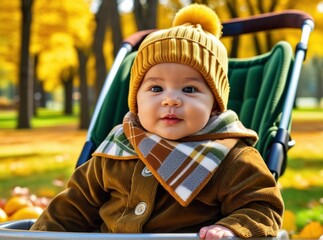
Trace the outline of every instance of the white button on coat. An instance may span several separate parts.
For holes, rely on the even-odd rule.
[[[140,216],[138,215],[143,215],[145,212],[147,208],[147,204],[145,202],[141,202],[136,206],[135,211],[135,215]]]
[[[152,174],[148,168],[146,166],[144,169],[143,167],[142,173],[141,171],[142,176],[147,177],[152,176]]]

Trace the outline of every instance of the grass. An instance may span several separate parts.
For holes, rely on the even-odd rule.
[[[73,166],[69,166],[63,168],[57,167],[40,172],[36,172],[31,175],[17,174],[13,174],[10,176],[5,177],[1,177],[1,186],[2,198],[8,199],[11,195],[12,190],[17,186],[23,187],[27,187],[29,190],[29,192],[38,196],[46,197],[51,198],[64,189],[66,184],[66,181],[73,172]]]
[[[53,110],[42,108],[37,111],[37,116],[32,118],[31,120],[31,124],[32,128],[47,127],[63,125],[70,124],[76,124],[78,121],[78,109],[79,108],[75,107],[74,112],[77,112],[74,114],[69,116],[65,115],[63,115],[61,111]],[[17,112],[15,111],[1,111],[0,109],[0,129],[12,129],[16,128],[17,124]]]
[[[38,117],[32,119],[33,130],[16,130],[15,113],[8,111],[0,113],[0,198],[8,198],[12,189],[16,186],[28,187],[32,193],[41,196],[53,196],[64,189],[67,180],[74,170],[75,164],[84,143],[86,132],[77,130],[78,120],[77,115],[65,116],[58,112],[45,109],[40,109]],[[296,223],[299,230],[310,221],[320,221],[323,225],[323,150],[321,140],[323,136],[323,111],[315,109],[299,109],[293,111],[293,123],[292,136],[296,141],[296,146],[289,151],[289,159],[285,174],[280,178],[279,183],[282,187],[282,193],[286,208],[296,214]]]
[[[299,230],[300,229],[309,222],[316,221],[323,223],[323,183],[323,158],[310,159],[294,158],[289,158],[288,167],[285,174],[281,177],[280,182],[282,186],[282,193],[284,200],[286,209],[292,211],[296,216],[296,224]]]
[[[11,191],[15,186],[28,187],[33,194],[44,196],[53,196],[62,190],[65,186],[67,180],[71,175],[75,167],[76,162],[85,140],[86,132],[77,130],[78,122],[78,116],[75,114],[71,116],[65,116],[59,111],[44,109],[40,109],[37,116],[31,120],[33,129],[16,130],[16,113],[13,111],[0,111],[0,198],[7,198],[11,196]]]
[[[304,121],[308,120],[315,121],[323,121],[323,111],[322,109],[310,108],[303,108],[299,109],[295,109],[292,114],[293,120],[300,121]]]
[[[300,229],[309,222],[317,221],[323,224],[323,150],[322,146],[323,128],[323,111],[320,109],[301,109],[293,111],[292,139],[293,137],[297,144],[288,152],[288,163],[286,171],[279,181],[282,186],[282,193],[284,200],[286,209],[292,211],[296,216],[296,224],[299,230]]]

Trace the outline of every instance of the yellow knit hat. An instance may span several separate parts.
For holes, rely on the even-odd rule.
[[[153,66],[160,63],[179,63],[187,65],[199,71],[206,81],[214,95],[221,112],[226,110],[228,101],[229,91],[229,85],[227,76],[228,66],[228,61],[226,48],[219,39],[222,33],[222,26],[218,17],[213,10],[204,5],[196,4],[192,4],[181,9],[176,15],[174,19],[172,28],[157,31],[152,33],[146,37],[140,46],[131,71],[128,102],[130,112],[137,113],[137,93],[143,79],[147,71]]]

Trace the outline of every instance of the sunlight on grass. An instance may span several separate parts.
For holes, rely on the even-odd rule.
[[[10,191],[16,186],[27,187],[31,189],[34,193],[48,196],[49,195],[53,196],[63,189],[67,180],[71,175],[75,168],[75,166],[78,155],[74,152],[76,149],[68,151],[62,153],[62,147],[58,143],[55,147],[51,143],[50,151],[46,152],[46,150],[41,148],[37,152],[36,146],[31,148],[27,153],[23,153],[23,149],[18,150],[11,157],[0,154],[0,179],[1,185],[0,196],[6,198],[10,196]],[[62,182],[64,186],[56,186],[53,184],[58,178],[60,182]]]
[[[292,118],[295,120],[310,120],[319,121],[323,121],[323,111],[322,109],[312,108],[304,108],[302,109],[294,109],[292,114]]]
[[[322,214],[323,210],[323,198],[322,194],[323,186],[320,186],[308,186],[302,189],[292,187],[288,188],[283,188],[282,193],[285,202],[286,210],[289,210],[295,214],[296,218],[296,225],[299,231],[303,227],[310,222],[315,221],[323,223],[323,218]]]
[[[14,186],[28,187],[33,193],[48,196],[53,196],[63,189],[67,180],[75,169],[75,165],[81,151],[85,139],[86,131],[80,131],[77,126],[78,118],[76,115],[70,116],[65,116],[59,111],[40,109],[37,117],[32,118],[32,123],[33,129],[15,130],[16,123],[14,111],[4,111],[5,114],[0,113],[0,128],[3,128],[0,132],[0,197],[5,198],[9,197]]]
[[[322,126],[323,124],[319,125],[316,123],[323,123],[323,110],[304,109],[306,110],[293,110],[293,120],[298,122],[298,132],[292,132],[292,138],[296,141],[296,145],[288,153],[288,160],[286,172],[284,174],[279,180],[279,182],[282,187],[282,194],[284,199],[286,210],[289,210],[295,214],[296,225],[299,232],[307,223],[315,221],[323,224],[323,154],[323,144],[321,139],[323,139],[323,131]]]
[[[49,171],[57,169],[75,167],[75,159],[71,158],[69,154],[61,155],[58,153],[56,154],[48,154],[44,155],[40,154],[22,155],[21,157],[15,156],[16,157],[6,158],[3,162],[1,159],[0,165],[0,179],[8,177],[12,175],[15,176],[28,176],[33,174],[38,173]]]
[[[78,114],[79,110],[77,106],[74,109],[74,114],[70,116],[63,115],[61,111],[53,110],[42,108],[38,109],[37,114],[38,115],[32,118],[31,119],[31,126],[34,127],[46,127],[63,125],[68,124],[77,124],[78,122]],[[0,109],[0,128],[7,129],[12,129],[16,128],[17,124],[17,112],[13,110],[9,111],[1,111]]]
[[[299,158],[293,159],[295,158],[290,158],[288,162],[288,166],[286,171],[284,175],[280,178],[280,182],[283,186],[288,187],[292,187],[296,188],[303,189],[309,186],[313,186],[320,185],[323,187],[323,155],[322,158],[311,158],[311,160]]]
[[[50,170],[48,169],[42,172],[35,172],[27,177],[23,175],[25,174],[19,175],[15,175],[8,176],[4,178],[0,178],[1,184],[1,198],[7,199],[11,196],[11,192],[16,186],[23,187],[27,187],[31,193],[38,196],[42,196],[52,198],[58,193],[65,189],[68,178],[69,178],[74,170],[72,166],[69,167],[59,168],[56,166]]]

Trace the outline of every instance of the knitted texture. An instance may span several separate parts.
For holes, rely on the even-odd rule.
[[[228,60],[226,48],[216,36],[220,36],[221,25],[215,12],[204,5],[193,4],[179,11],[174,20],[174,24],[180,24],[184,21],[188,21],[181,25],[166,29],[157,31],[152,33],[146,37],[140,46],[131,71],[130,86],[128,101],[130,112],[137,113],[137,93],[143,79],[147,71],[153,66],[160,63],[178,63],[187,65],[199,71],[209,86],[215,97],[220,111],[222,112],[226,110],[229,96],[229,85],[227,76],[228,68]],[[212,21],[215,23],[207,25],[206,23]],[[205,30],[206,29],[213,32],[211,33]],[[196,22],[200,19],[200,23]]]

